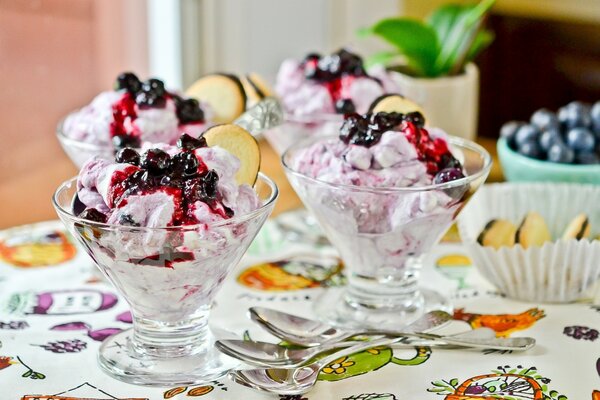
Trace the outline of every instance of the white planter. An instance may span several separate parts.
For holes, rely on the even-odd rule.
[[[418,103],[426,112],[427,125],[441,128],[449,134],[473,140],[476,136],[479,99],[479,72],[476,65],[470,63],[466,66],[464,74],[456,76],[433,78],[416,78],[397,72],[392,72],[393,77],[400,87],[402,95]]]

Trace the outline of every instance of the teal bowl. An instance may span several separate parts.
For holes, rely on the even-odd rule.
[[[518,153],[510,148],[504,138],[500,138],[497,143],[497,151],[504,175],[507,181],[516,182],[565,182],[595,184],[600,184],[600,164],[594,165],[563,164],[529,158]]]

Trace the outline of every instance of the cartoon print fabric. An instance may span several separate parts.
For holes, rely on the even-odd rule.
[[[600,329],[600,307],[589,304],[556,305],[523,303],[507,299],[482,279],[456,243],[444,243],[436,249],[424,271],[425,281],[444,286],[455,304],[452,327],[458,331],[482,327],[493,329],[498,337],[533,336],[539,345],[528,353],[516,353],[472,350],[458,352],[431,347],[403,348],[378,347],[335,360],[321,370],[316,390],[301,396],[269,396],[255,392],[224,379],[197,385],[152,388],[129,385],[109,378],[96,366],[96,351],[107,337],[131,327],[132,317],[125,302],[94,268],[92,262],[76,246],[57,221],[0,231],[0,386],[3,399],[103,400],[108,399],[246,399],[315,400],[319,399],[354,400],[438,399],[444,400],[491,399],[519,400],[600,399],[600,352],[598,336]],[[223,338],[251,339],[278,342],[245,317],[247,308],[254,305],[267,306],[311,317],[311,305],[326,288],[344,284],[343,265],[330,247],[282,243],[278,232],[277,239],[260,238],[261,247],[253,250],[230,276],[218,298],[211,322],[216,335]],[[263,235],[276,232],[275,224],[271,223]]]

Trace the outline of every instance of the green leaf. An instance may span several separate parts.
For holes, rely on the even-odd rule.
[[[362,27],[358,29],[357,29],[356,33],[357,37],[363,39],[368,37],[372,35],[373,33],[372,28],[370,27]]]
[[[439,16],[435,18],[430,19],[432,23],[445,23],[444,28],[438,28],[436,31],[444,32],[445,36],[439,39],[442,44],[435,66],[436,73],[442,74],[446,74],[453,69],[457,69],[455,64],[464,62],[465,55],[468,55],[478,31],[481,27],[482,19],[496,1],[494,0],[482,0],[479,4],[475,5],[458,6],[455,8],[448,8],[446,12],[448,15],[443,18]]]
[[[468,53],[465,61],[470,61],[474,59],[478,54],[486,48],[494,41],[495,37],[494,33],[489,30],[483,30],[478,32]]]
[[[375,65],[388,65],[392,60],[398,56],[398,54],[393,52],[387,51],[383,51],[374,54],[370,56],[366,59],[365,64],[366,68],[369,68]]]
[[[371,28],[374,34],[379,36],[397,48],[399,53],[405,56],[410,67],[419,75],[431,76],[435,73],[433,67],[439,51],[439,44],[436,33],[432,28],[417,20],[408,18],[393,18],[382,20]]]
[[[33,371],[31,370],[29,370],[23,374],[22,373],[22,377],[26,378],[32,375]]]
[[[44,379],[47,377],[43,374],[38,372],[35,373],[36,379]]]
[[[458,379],[454,378],[449,382],[451,386],[455,387],[457,386],[459,382],[458,383]]]
[[[448,36],[454,25],[456,20],[463,8],[463,6],[455,4],[447,4],[440,7],[427,17],[426,23],[435,30],[440,43],[443,43]]]

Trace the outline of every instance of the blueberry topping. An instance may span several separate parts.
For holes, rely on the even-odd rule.
[[[177,176],[178,175],[192,176],[198,174],[199,161],[193,152],[183,152],[175,155],[172,159],[171,164],[171,168]]]
[[[166,102],[165,98],[159,96],[153,92],[141,91],[136,96],[135,100],[138,105],[142,107],[153,107],[160,108],[165,106]]]
[[[597,101],[592,107],[590,112],[590,116],[592,121],[592,125],[593,131],[598,139],[600,139],[600,101]]]
[[[133,217],[129,214],[124,214],[126,213],[119,215],[119,223],[120,225],[133,226],[140,226],[140,224],[134,221]]]
[[[558,118],[562,127],[568,129],[579,127],[589,128],[592,123],[592,119],[590,114],[590,110],[588,106],[582,103],[578,102],[572,102],[567,105],[559,109],[558,114]]]
[[[405,115],[405,119],[411,122],[415,125],[420,128],[424,128],[425,121],[424,117],[420,112],[416,111],[415,112],[411,112]]]
[[[141,88],[141,83],[138,77],[134,74],[130,72],[126,72],[119,75],[115,83],[115,90],[119,90],[124,89],[128,92],[132,94],[136,94]]]
[[[302,64],[306,78],[323,82],[326,82],[341,78],[342,75],[361,76],[366,76],[366,74],[361,57],[342,48],[338,52],[322,57],[318,54],[312,53],[306,56]]]
[[[595,138],[591,131],[585,128],[579,127],[571,129],[567,132],[566,139],[567,144],[569,147],[577,152],[590,152],[594,151],[595,145]]]
[[[335,103],[336,112],[340,114],[346,114],[355,113],[356,111],[355,106],[352,100],[350,99],[340,99]]]
[[[81,212],[78,216],[79,218],[95,222],[104,223],[106,223],[107,219],[106,215],[94,208],[88,208]]]
[[[164,173],[169,167],[171,159],[169,154],[159,149],[150,149],[143,154],[141,158],[140,163],[141,167],[145,169],[152,174],[157,175]]]
[[[581,153],[577,153],[575,157],[575,161],[579,164],[599,164],[600,162],[600,158],[597,153],[591,152],[579,152]]]
[[[207,147],[206,141],[204,137],[195,138],[189,135],[184,133],[177,141],[177,146],[181,149],[185,151],[192,151],[198,148]]]
[[[460,168],[445,168],[438,172],[435,176],[433,180],[434,184],[440,184],[452,181],[466,177]]]
[[[398,113],[379,113],[375,114],[366,114],[364,117],[358,114],[351,114],[346,116],[343,124],[340,130],[340,139],[347,144],[354,144],[369,147],[379,142],[383,133],[393,129],[403,121],[404,116]]]
[[[166,92],[165,89],[163,81],[157,79],[151,78],[142,84],[142,90],[145,92],[151,93],[157,96],[157,97],[161,97],[165,95]]]
[[[117,135],[112,138],[113,145],[115,149],[121,149],[129,147],[134,148],[138,148],[142,145],[140,139],[138,136],[130,135]]]
[[[131,148],[125,148],[118,151],[114,160],[118,163],[127,163],[138,166],[140,163],[140,157],[139,153],[135,150]]]
[[[450,153],[449,152],[445,154],[443,154],[440,158],[440,168],[445,169],[452,168],[456,168],[461,169],[462,167],[461,163]]]
[[[186,99],[180,101],[176,103],[176,111],[178,119],[181,124],[185,124],[193,122],[199,122],[204,120],[204,113],[200,107],[199,102],[195,99]]]

